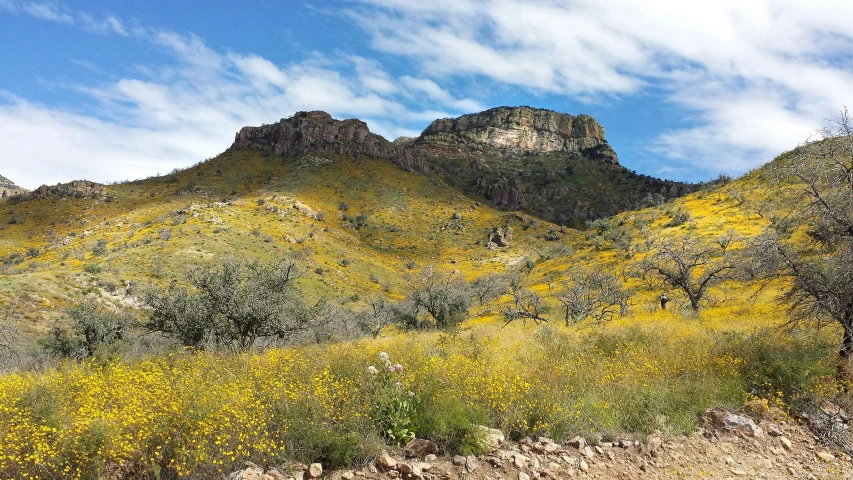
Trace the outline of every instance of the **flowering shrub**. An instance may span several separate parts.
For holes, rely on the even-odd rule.
[[[373,389],[374,407],[373,418],[381,435],[389,441],[396,444],[404,444],[415,437],[415,433],[412,428],[416,411],[415,394],[405,388],[402,375],[404,370],[403,364],[393,365],[387,352],[381,352],[379,356],[384,368],[381,371],[372,365],[368,367],[368,372],[373,378],[371,384]]]

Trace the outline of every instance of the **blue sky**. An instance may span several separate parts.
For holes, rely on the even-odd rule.
[[[274,122],[299,110],[324,109],[339,118],[360,118],[385,138],[417,134],[433,120],[502,105],[528,105],[595,117],[604,127],[623,164],[643,173],[681,180],[707,180],[721,173],[740,174],[803,142],[853,98],[853,2],[784,0],[692,2],[660,0],[365,0],[220,2],[0,1],[0,138],[0,173],[27,188],[82,178],[105,182],[138,178],[190,165],[226,150],[240,126]]]

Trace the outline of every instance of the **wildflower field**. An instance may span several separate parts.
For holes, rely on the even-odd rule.
[[[131,361],[113,360],[66,363],[45,372],[10,374],[0,377],[0,478],[101,478],[111,475],[138,478],[208,477],[235,469],[247,460],[272,467],[290,461],[322,461],[327,467],[363,463],[384,449],[416,436],[434,439],[447,452],[477,452],[476,424],[500,428],[513,438],[544,432],[557,439],[580,434],[594,441],[629,432],[639,436],[657,429],[670,433],[690,432],[703,409],[717,406],[737,408],[755,396],[768,405],[796,408],[797,403],[812,397],[836,395],[833,335],[788,332],[771,327],[744,326],[761,322],[724,322],[659,312],[654,315],[640,315],[594,329],[513,325],[501,330],[493,326],[475,326],[458,332],[391,335],[380,339],[239,354],[183,351]]]

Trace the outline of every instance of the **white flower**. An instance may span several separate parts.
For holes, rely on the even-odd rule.
[[[398,388],[402,387],[402,383],[400,382],[396,382],[394,386]]]
[[[367,369],[368,373],[372,374],[370,375],[375,375],[378,373],[378,369],[377,368],[373,366],[369,366]]]
[[[384,361],[389,361],[390,359],[390,357],[388,353],[386,352],[381,352],[379,355],[380,359]]]

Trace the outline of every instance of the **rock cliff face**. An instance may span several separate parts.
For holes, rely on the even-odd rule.
[[[107,191],[104,185],[94,182],[83,180],[77,180],[66,183],[49,186],[43,185],[32,191],[22,193],[14,197],[13,200],[18,201],[38,200],[52,198],[97,198],[107,196]]]
[[[618,158],[605,139],[605,130],[592,117],[585,115],[575,116],[548,110],[525,107],[498,107],[479,113],[466,115],[453,119],[440,119],[433,122],[422,134],[418,140],[419,144],[458,144],[462,140],[488,145],[497,148],[529,153],[561,152],[575,154],[583,154],[595,150],[597,158],[611,164],[618,164]]]
[[[311,153],[334,153],[350,156],[365,155],[376,158],[386,158],[402,165],[411,165],[411,157],[404,146],[393,144],[382,137],[370,132],[366,123],[356,119],[338,121],[333,119],[329,113],[319,111],[297,112],[293,117],[282,119],[275,124],[258,127],[244,127],[237,133],[234,143],[227,151],[247,149],[264,151],[275,155],[289,157],[301,156]]]
[[[416,170],[450,184],[469,194],[481,196],[500,206],[522,210],[564,225],[583,226],[585,221],[610,215],[641,205],[648,196],[672,198],[692,191],[693,186],[661,180],[632,172],[620,165],[616,154],[606,140],[604,128],[591,116],[573,115],[528,107],[500,107],[452,119],[437,119],[417,138],[400,138],[392,142],[370,132],[367,125],[359,120],[334,120],[327,112],[300,112],[275,124],[240,129],[229,151],[250,149],[285,157],[304,157],[319,153],[330,153],[356,157],[361,155],[387,159],[409,170]]]
[[[17,186],[12,181],[7,178],[0,175],[0,198],[5,198],[27,192],[27,190]]]

